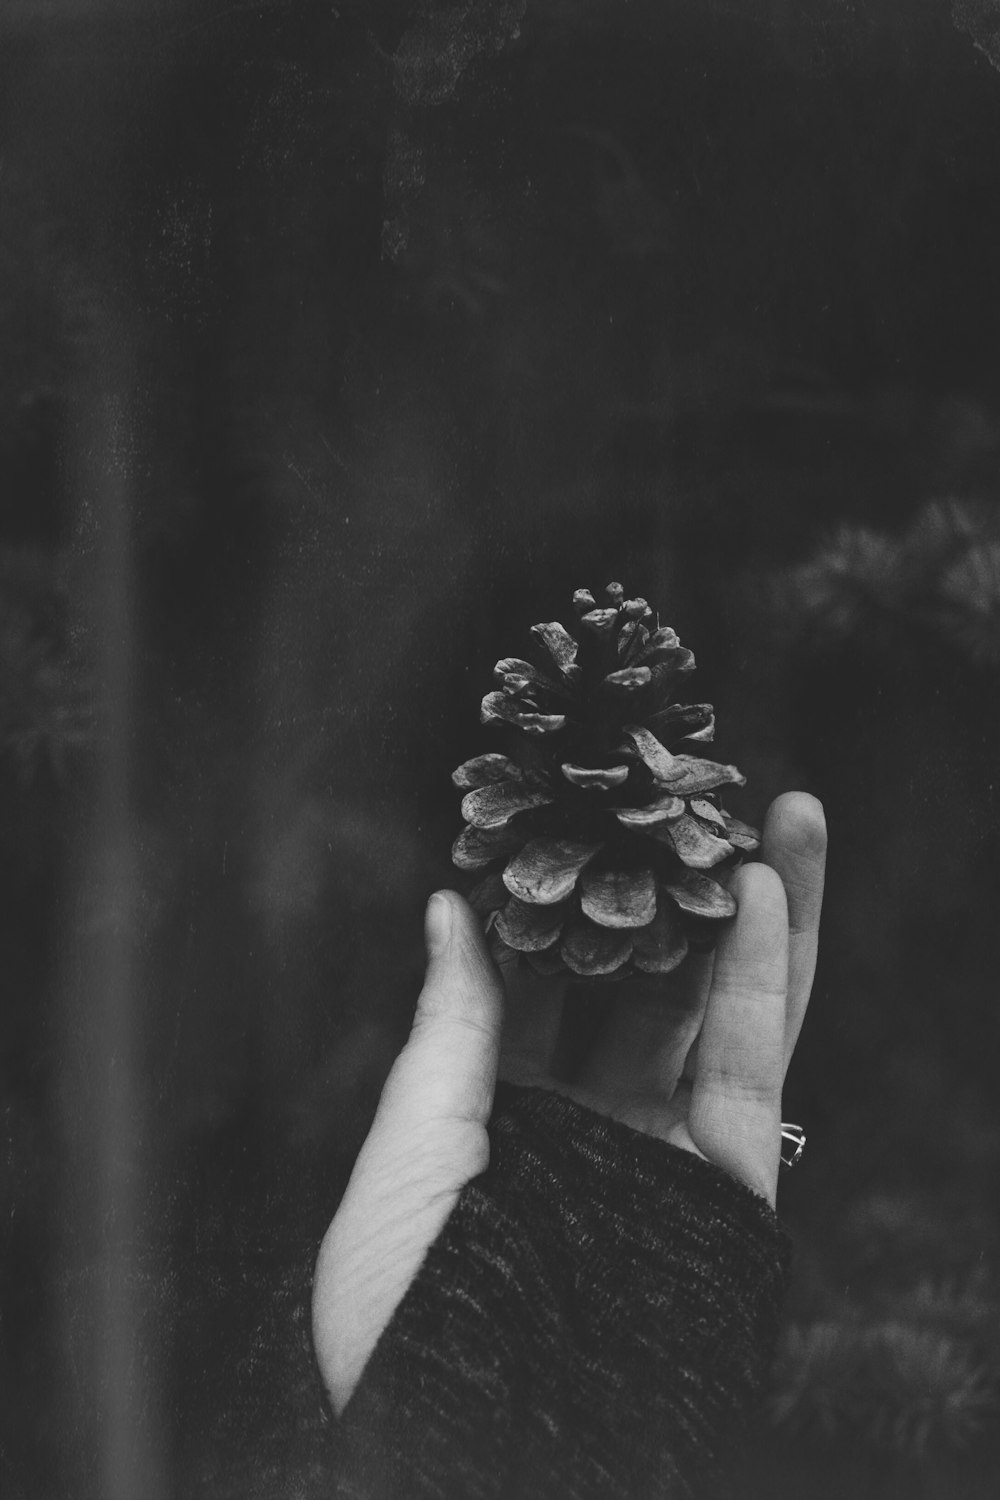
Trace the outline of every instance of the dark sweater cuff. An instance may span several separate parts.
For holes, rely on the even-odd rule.
[[[720,1492],[727,1460],[736,1446],[771,1359],[788,1258],[788,1243],[767,1203],[712,1165],[545,1090],[500,1086],[492,1126],[489,1170],[469,1183],[378,1345],[340,1426],[342,1494],[364,1496],[547,1497],[703,1496]]]

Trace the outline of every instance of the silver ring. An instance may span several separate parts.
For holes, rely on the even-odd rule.
[[[780,1158],[782,1166],[790,1168],[796,1165],[802,1157],[806,1143],[806,1136],[803,1127],[796,1124],[782,1122],[780,1127],[782,1143],[788,1142],[788,1153],[783,1147]]]

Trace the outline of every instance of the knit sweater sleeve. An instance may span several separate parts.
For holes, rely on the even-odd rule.
[[[552,1092],[506,1086],[498,1091],[488,1170],[468,1184],[379,1342],[338,1427],[337,1495],[358,1500],[643,1500],[723,1495],[726,1472],[749,1420],[772,1353],[788,1259],[787,1242],[766,1202],[699,1158],[631,1130]]]

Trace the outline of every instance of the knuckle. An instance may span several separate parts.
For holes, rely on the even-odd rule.
[[[770,1078],[717,1065],[708,1065],[703,1072],[703,1085],[711,1094],[718,1095],[745,1105],[768,1106],[776,1105],[780,1100],[780,1090]]]
[[[734,1042],[713,1052],[703,1048],[699,1055],[699,1079],[711,1094],[756,1104],[774,1105],[780,1103],[783,1068],[783,1060],[776,1045],[762,1052],[759,1042],[749,1040],[743,1043]]]
[[[431,1003],[422,1002],[414,1019],[410,1041],[419,1041],[429,1036],[441,1037],[470,1035],[474,1037],[492,1038],[494,1028],[490,1023],[489,1018],[470,1007],[461,1010],[447,1004]]]

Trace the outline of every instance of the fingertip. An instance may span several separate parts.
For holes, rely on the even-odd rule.
[[[457,985],[460,991],[482,987],[490,994],[502,992],[502,983],[486,942],[481,921],[463,897],[453,890],[443,889],[434,892],[428,901],[425,918],[425,933],[428,961],[428,977],[438,989],[443,983],[451,990]]]
[[[425,913],[425,941],[428,959],[441,957],[450,944],[453,924],[453,915],[450,897],[452,893],[443,890],[433,893],[428,901]]]
[[[741,866],[733,872],[730,882],[730,889],[740,907],[747,903],[761,916],[771,922],[781,922],[787,926],[788,908],[785,886],[780,875],[768,864],[757,862]]]
[[[764,834],[765,845],[778,845],[793,855],[803,858],[821,859],[825,854],[827,846],[827,828],[824,807],[820,800],[811,794],[799,791],[780,794],[771,805],[765,817]]]
[[[482,924],[466,900],[456,891],[449,889],[440,889],[432,894],[428,901],[425,914],[425,938],[429,957],[438,957],[463,940],[470,941],[477,947],[482,945]]]
[[[465,958],[488,972],[491,982],[500,984],[499,972],[489,950],[482,920],[462,897],[452,892],[449,896],[453,919],[452,936],[453,945]]]

